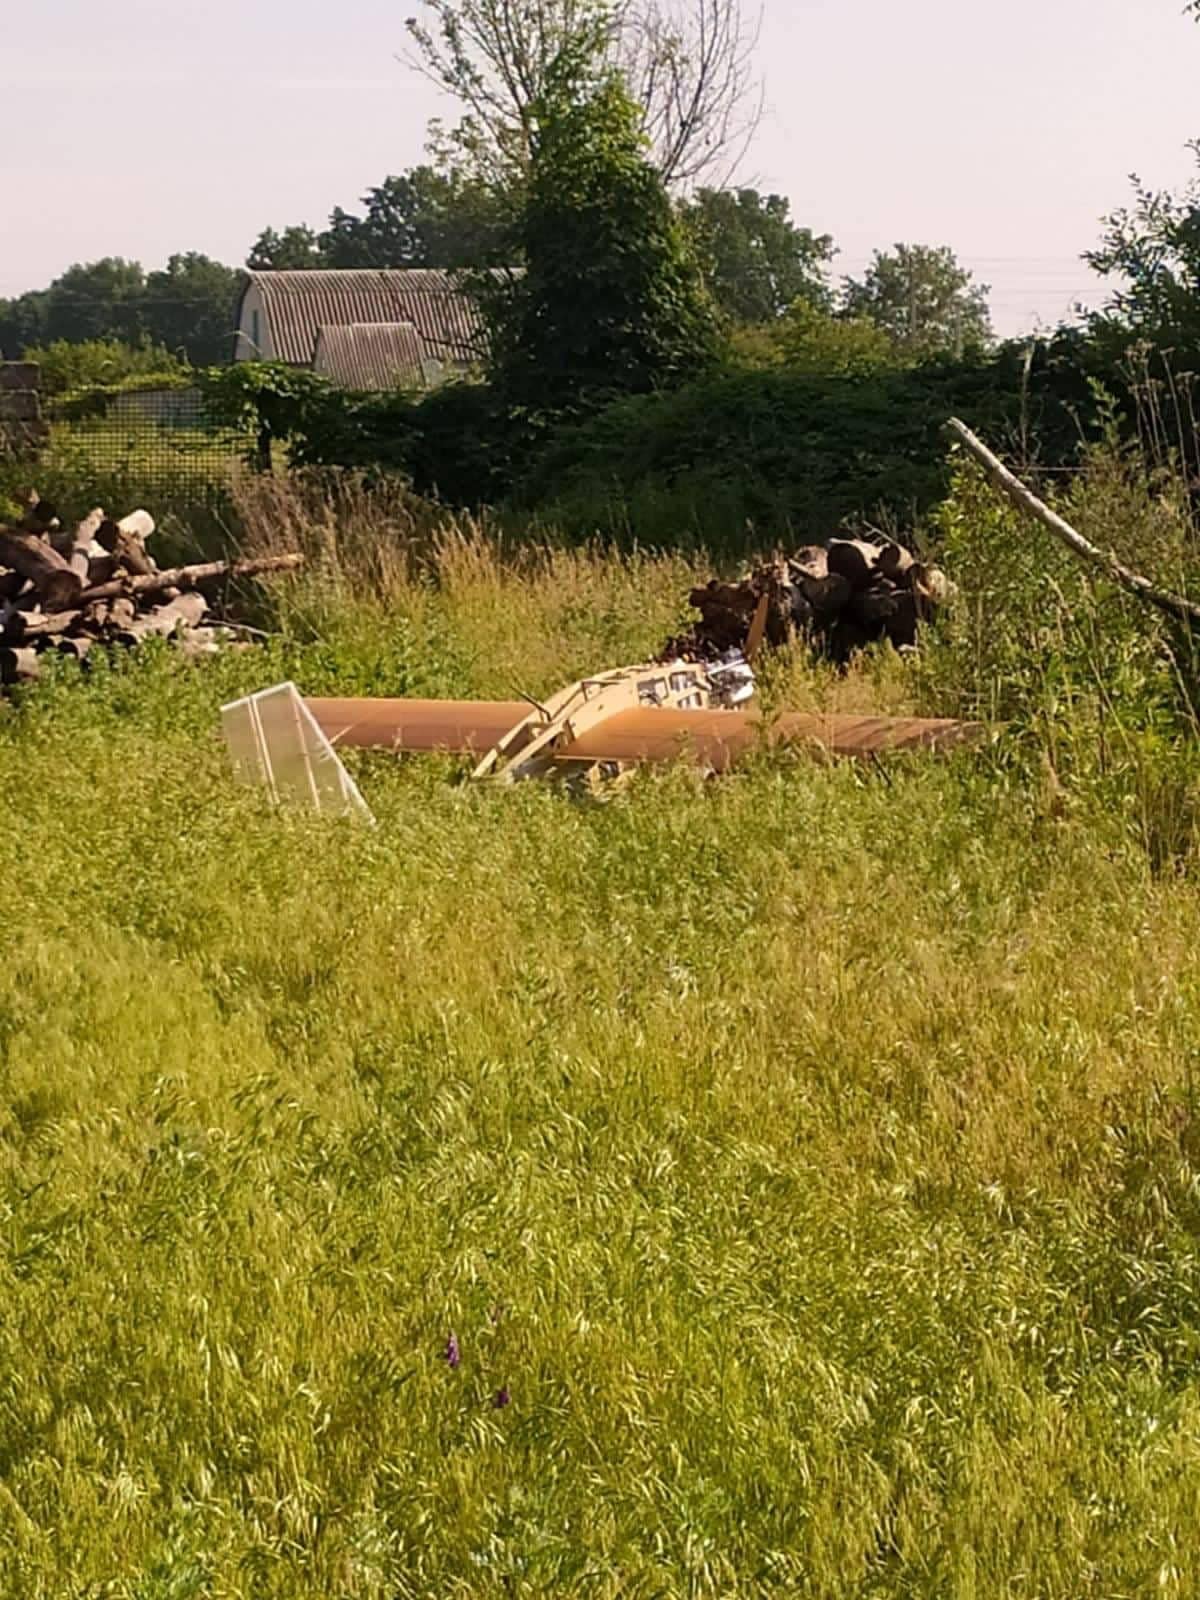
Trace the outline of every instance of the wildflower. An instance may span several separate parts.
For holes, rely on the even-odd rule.
[[[493,1401],[493,1409],[502,1409],[508,1406],[511,1402],[511,1395],[508,1386],[504,1385],[498,1392]]]
[[[445,1352],[445,1358],[451,1370],[459,1368],[461,1361],[461,1353],[458,1339],[456,1334],[451,1332],[448,1339]]]

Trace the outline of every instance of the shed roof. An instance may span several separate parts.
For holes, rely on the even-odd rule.
[[[274,351],[280,360],[306,366],[312,361],[319,328],[410,322],[424,341],[445,360],[467,363],[479,357],[482,329],[476,306],[452,273],[433,269],[313,269],[248,272],[246,285],[258,287],[268,317]]]
[[[427,344],[412,322],[383,323],[360,323],[343,326],[323,326],[318,330],[313,355],[313,371],[329,378],[340,387],[359,391],[380,391],[398,388],[426,389],[435,381],[440,363],[438,354]]]

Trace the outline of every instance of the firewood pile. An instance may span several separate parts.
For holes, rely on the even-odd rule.
[[[236,633],[215,618],[203,587],[220,579],[291,570],[302,564],[302,556],[288,555],[241,562],[213,562],[160,570],[146,546],[155,531],[154,519],[142,509],[115,521],[97,507],[75,526],[64,525],[55,508],[31,492],[26,515],[15,526],[0,524],[0,684],[9,685],[38,678],[48,652],[84,659],[99,646],[131,647],[154,635],[169,638],[189,657],[209,655],[235,640]]]
[[[917,646],[919,630],[952,598],[954,588],[940,569],[917,561],[908,550],[895,543],[874,544],[858,538],[843,538],[805,548],[762,565],[737,584],[714,580],[692,591],[688,601],[701,615],[689,633],[667,642],[661,659],[719,660],[731,651],[752,651],[760,643],[778,647],[798,638],[807,639],[820,654],[842,665],[872,642],[887,639],[899,650],[911,650]]]

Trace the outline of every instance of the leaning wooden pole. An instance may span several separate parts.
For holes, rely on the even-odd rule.
[[[173,587],[190,587],[222,577],[239,578],[297,570],[305,560],[301,553],[234,562],[216,562],[180,567],[150,574],[118,578],[83,590],[76,598],[76,605],[82,605],[127,595],[147,594]]]
[[[1085,563],[1097,568],[1132,595],[1189,626],[1200,625],[1200,606],[1179,595],[1161,589],[1117,560],[1115,556],[1095,546],[1021,482],[979,438],[959,419],[951,418],[947,426],[983,468],[992,482],[1003,491],[1018,509],[1039,522]]]

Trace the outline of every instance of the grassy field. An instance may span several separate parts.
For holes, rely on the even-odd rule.
[[[0,717],[0,883],[7,936],[0,971],[0,1595],[175,1600],[197,1597],[832,1596],[1066,1600],[1200,1593],[1200,982],[1194,840],[1196,768],[1160,650],[1113,599],[1054,573],[986,595],[989,552],[1027,537],[967,485],[942,527],[967,593],[959,619],[917,665],[881,658],[838,680],[797,659],[778,665],[767,693],[794,704],[997,710],[1013,725],[979,756],[858,768],[775,754],[716,784],[668,770],[587,801],[548,787],[475,788],[452,761],[357,763],[377,829],[279,816],[229,782],[215,726],[221,700],[288,675],[313,692],[537,693],[583,670],[641,656],[677,625],[691,573],[679,558],[504,549],[468,528],[416,553],[283,502],[258,508],[273,537],[324,553],[321,572],[278,597],[284,637],[261,654],[180,670],[166,653],[47,686]]]

